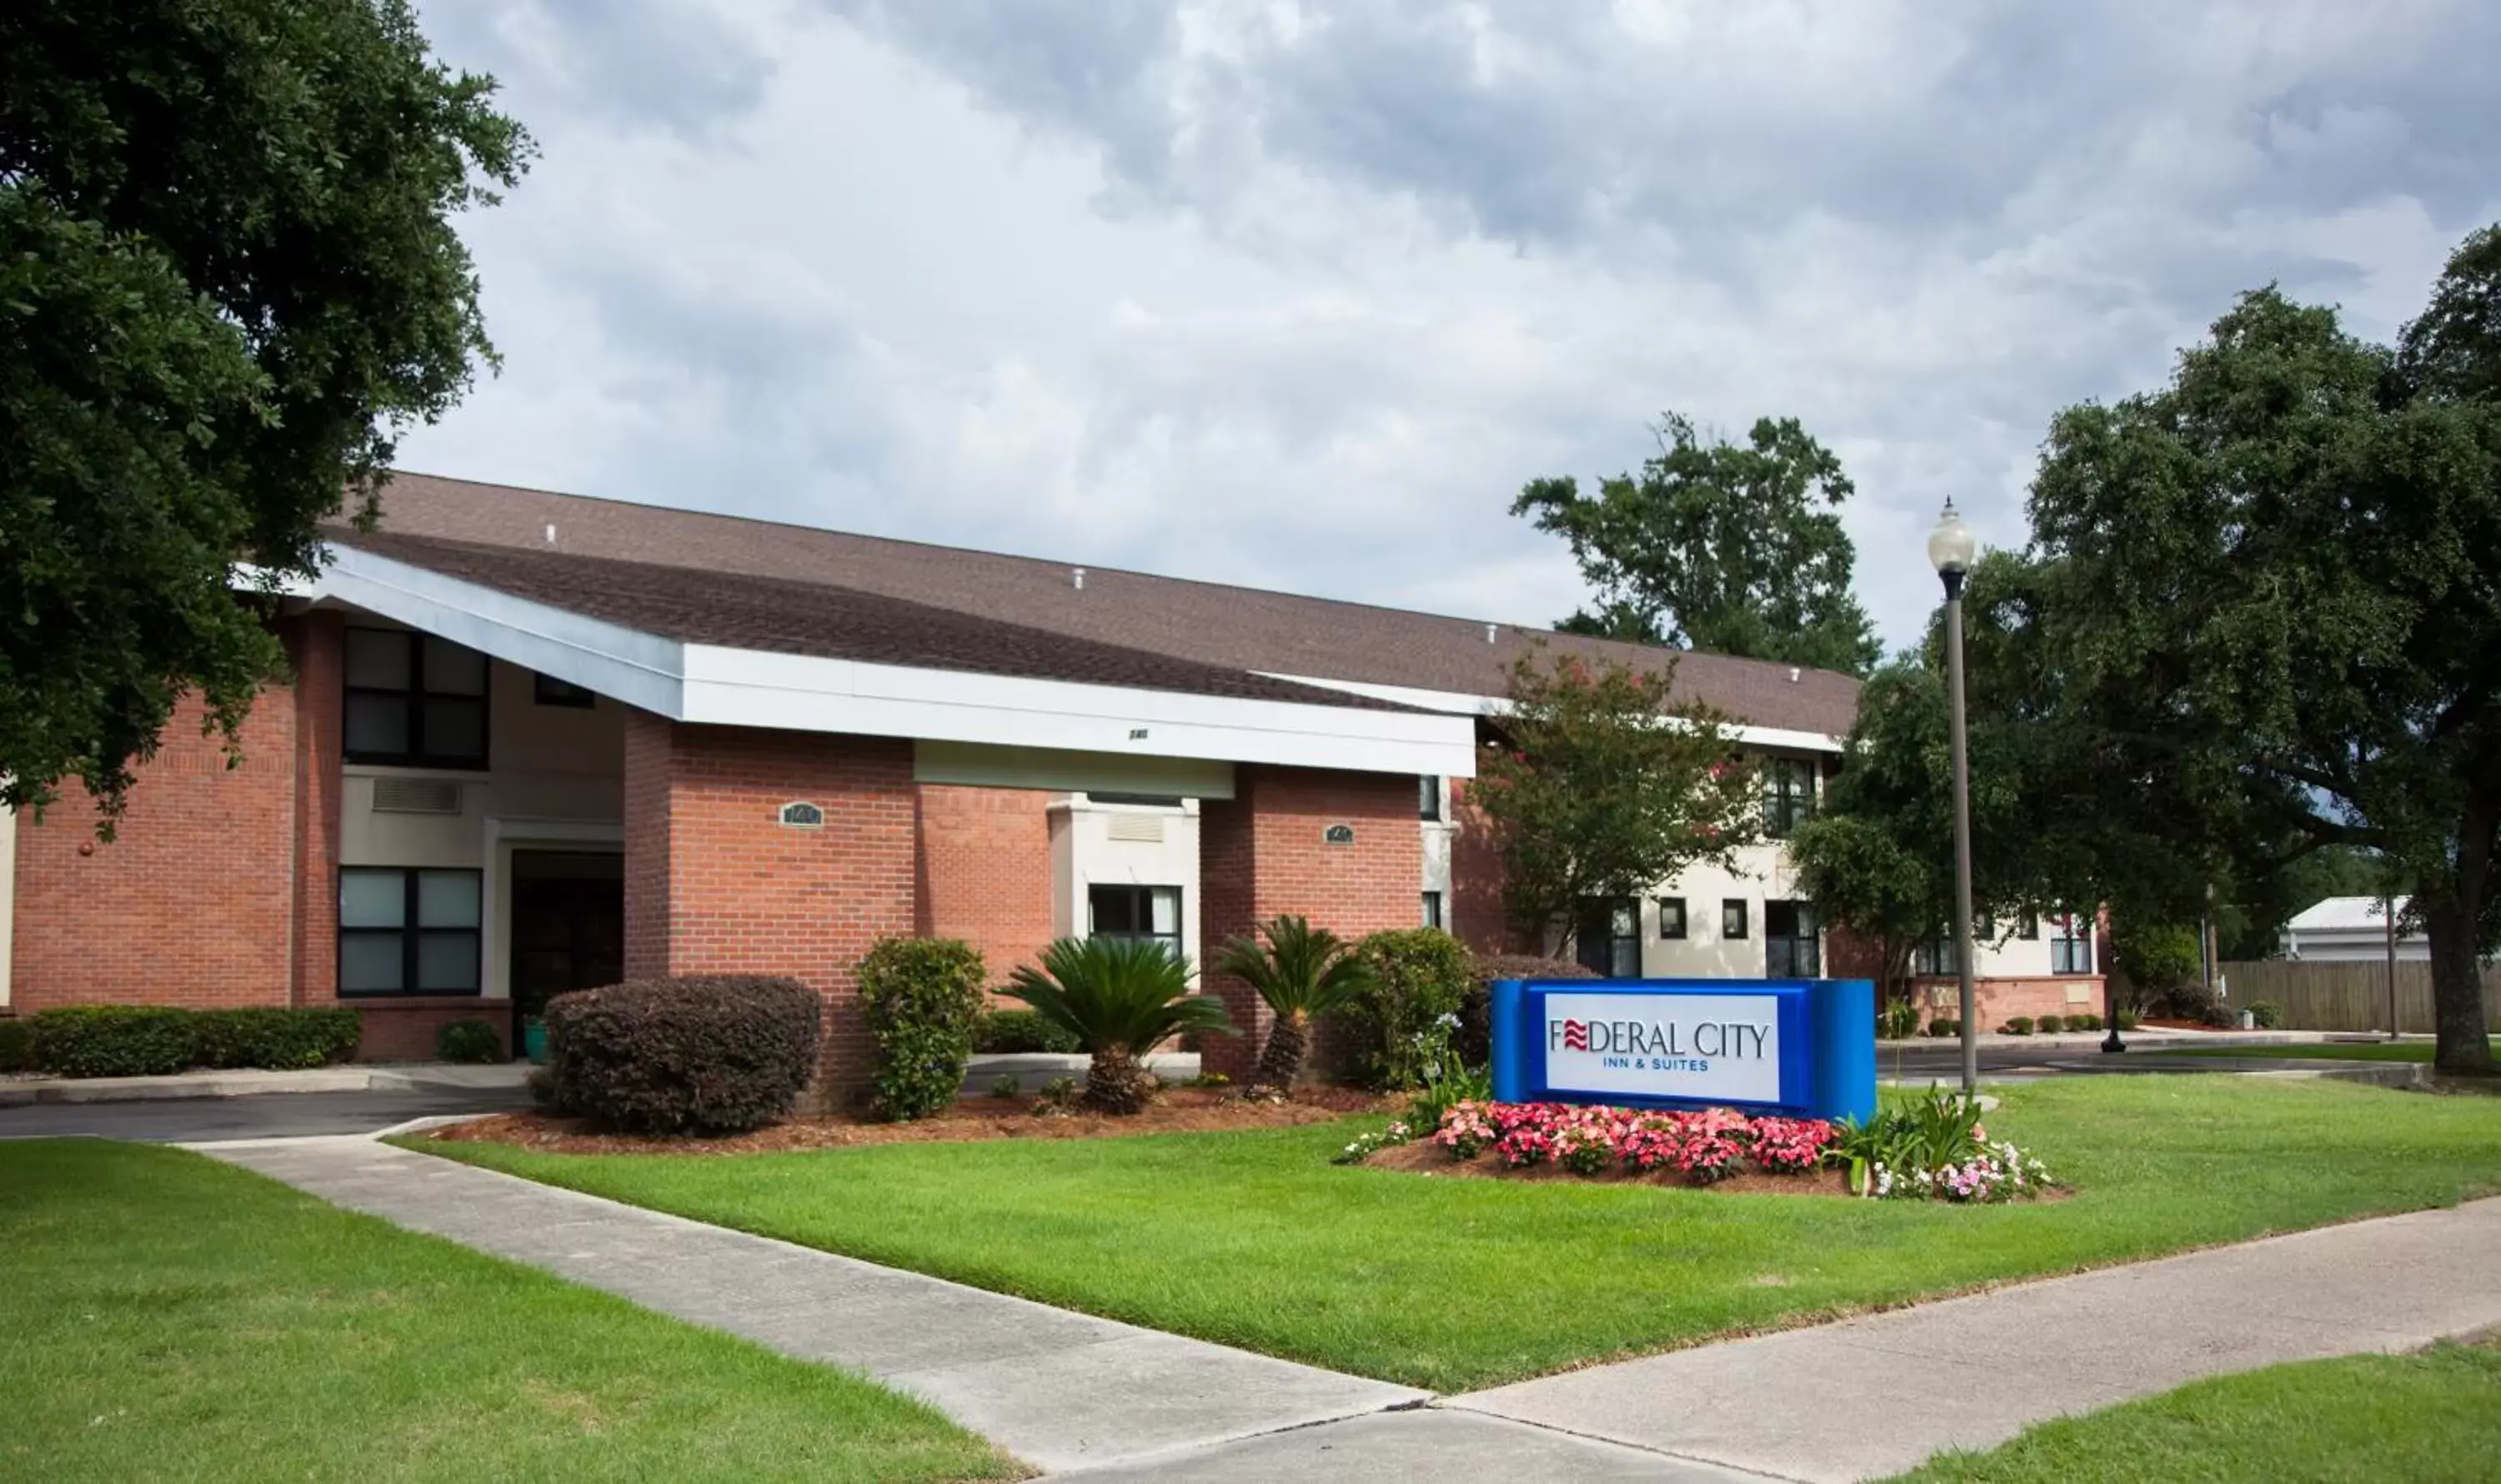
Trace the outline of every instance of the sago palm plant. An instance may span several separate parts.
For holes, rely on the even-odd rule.
[[[1092,1058],[1084,1099],[1090,1107],[1112,1114],[1133,1114],[1145,1107],[1153,1087],[1139,1059],[1159,1042],[1184,1032],[1237,1033],[1220,1000],[1189,995],[1189,961],[1151,941],[1109,937],[1054,940],[1040,954],[1040,966],[1018,966],[1005,992],[1076,1036]]]
[[[1308,1051],[1314,1023],[1373,985],[1373,970],[1354,945],[1298,916],[1282,916],[1260,927],[1265,945],[1253,937],[1236,937],[1220,949],[1216,967],[1250,984],[1274,1013],[1274,1022],[1256,1070],[1257,1084],[1282,1091],[1290,1088]]]

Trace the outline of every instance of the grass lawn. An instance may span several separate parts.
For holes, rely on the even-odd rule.
[[[618,1299],[327,1205],[259,1177],[183,1151],[90,1141],[0,1142],[0,1392],[10,1402],[0,1440],[0,1477],[61,1483],[132,1480],[824,1479],[891,1481],[1018,1477],[1018,1467],[935,1412],[865,1381],[638,1309]]]
[[[2164,1395],[2028,1430],[1990,1453],[1944,1455],[1900,1479],[1909,1484],[2055,1484],[2192,1481],[2284,1484],[2376,1479],[2443,1484],[2491,1480],[2501,1454],[2501,1348],[2446,1344],[2409,1357],[2367,1356],[2283,1366],[2196,1383]]]
[[[2033,1148],[2081,1192],[2063,1202],[1984,1207],[1428,1177],[1326,1164],[1361,1121],[1269,1131],[1082,1140],[931,1143],[756,1156],[558,1156],[484,1143],[411,1146],[666,1211],[1188,1334],[1439,1391],[1464,1390],[1724,1333],[1969,1287],[2501,1192],[2501,1103],[2342,1085],[2195,1077],[2092,1077],[2010,1088],[1988,1130]]]
[[[2256,1059],[2321,1059],[2383,1062],[2430,1062],[2435,1046],[2430,1041],[2375,1042],[2327,1042],[2218,1047],[2164,1048],[2145,1052],[2147,1056],[2173,1057]],[[2495,1059],[2501,1061],[2501,1036],[2493,1039]]]

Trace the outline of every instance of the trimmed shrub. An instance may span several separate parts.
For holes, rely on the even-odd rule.
[[[2028,1035],[2033,1033],[2034,1022],[2032,1018],[2024,1016],[2017,1016],[2009,1019],[2001,1029],[2001,1032],[2018,1035]]]
[[[448,1023],[438,1029],[436,1036],[437,1057],[444,1062],[482,1063],[498,1062],[507,1059],[501,1039],[492,1024],[481,1019],[463,1019]]]
[[[2103,1029],[2100,1016],[2092,1013],[2082,1013],[2069,1016],[2067,1020],[2067,1026],[2070,1030],[2097,1030]]]
[[[1074,1033],[1031,1009],[990,1009],[980,1018],[974,1033],[974,1051],[983,1054],[1076,1054],[1083,1050],[1082,1043]]]
[[[550,999],[544,1017],[550,1044],[544,1098],[552,1108],[592,1118],[619,1130],[657,1133],[733,1133],[767,1126],[786,1116],[815,1068],[822,1008],[817,994],[794,980],[762,976],[717,975],[643,980],[561,995]]]
[[[1489,987],[1493,982],[1509,979],[1594,979],[1602,976],[1577,961],[1525,955],[1472,954],[1474,978],[1460,1008],[1455,1047],[1462,1061],[1469,1065],[1487,1065],[1490,1061],[1489,1030]]]
[[[1932,1018],[1928,1026],[1928,1034],[1932,1037],[1959,1036],[1961,1027],[1958,1018],[1941,1017]]]
[[[1878,1034],[1882,1039],[1899,1040],[1917,1036],[1920,1029],[1920,1009],[1917,1003],[1909,1000],[1895,1000],[1881,1006],[1878,1013]]]
[[[2040,1017],[2037,1023],[2037,1029],[2041,1033],[2048,1034],[2062,1032],[2067,1027],[2067,1022],[2064,1017],[2052,1014]]]
[[[1475,979],[1471,957],[1459,940],[1440,928],[1420,928],[1375,932],[1360,941],[1359,952],[1372,970],[1371,978],[1337,1014],[1348,1031],[1348,1051],[1357,1064],[1348,1068],[1373,1087],[1389,1090],[1417,1088],[1441,1074],[1452,1052],[1456,1024]]]
[[[2134,1031],[2139,1028],[2140,1018],[2132,1011],[2121,1009],[2115,1018],[2117,1026],[2121,1031]]]
[[[360,1035],[359,1020],[353,1007],[257,1007],[193,1012],[196,1064],[217,1068],[308,1069],[344,1061],[356,1050]]]
[[[2252,1018],[2254,1026],[2260,1029],[2281,1029],[2284,1021],[2284,1012],[2281,1006],[2273,1002],[2259,1000],[2251,1002],[2247,1007]]]
[[[30,1028],[24,1020],[12,1017],[0,1018],[0,1074],[25,1071],[30,1065]]]
[[[956,938],[886,938],[875,944],[858,965],[860,998],[879,1052],[873,1078],[873,1107],[880,1116],[892,1121],[911,1121],[943,1109],[954,1100],[966,1076],[977,1028],[984,1009],[985,969],[981,952]]]
[[[194,1064],[199,1045],[195,1013],[178,1008],[136,1005],[84,1005],[44,1010],[31,1018],[30,1061],[38,1070],[68,1077],[162,1075],[182,1071]]]

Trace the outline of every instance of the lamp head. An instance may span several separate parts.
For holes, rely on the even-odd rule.
[[[1927,556],[1938,573],[1951,584],[1968,572],[1976,555],[1976,537],[1949,498],[1936,524],[1926,538]]]

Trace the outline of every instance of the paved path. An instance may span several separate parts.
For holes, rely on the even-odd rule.
[[[148,1142],[184,1142],[372,1133],[425,1116],[471,1116],[529,1106],[528,1094],[516,1089],[426,1085],[408,1089],[328,1093],[303,1092],[150,1101],[40,1104],[0,1108],[0,1138],[90,1136]]]
[[[1052,1470],[1129,1461],[1413,1404],[1424,1394],[1066,1311],[569,1192],[358,1138],[206,1145],[200,1151],[268,1174],[330,1201],[543,1268],[674,1316],[739,1334],[795,1357],[848,1366],[926,1400],[1026,1461]]]
[[[1940,1449],[1993,1447],[2031,1423],[2150,1395],[2209,1375],[2341,1354],[2404,1351],[2501,1324],[2501,1198],[2452,1208],[2343,1225],[1795,1331],[1558,1375],[1455,1399],[1445,1405],[1804,1482],[1855,1480],[1906,1470]]]

